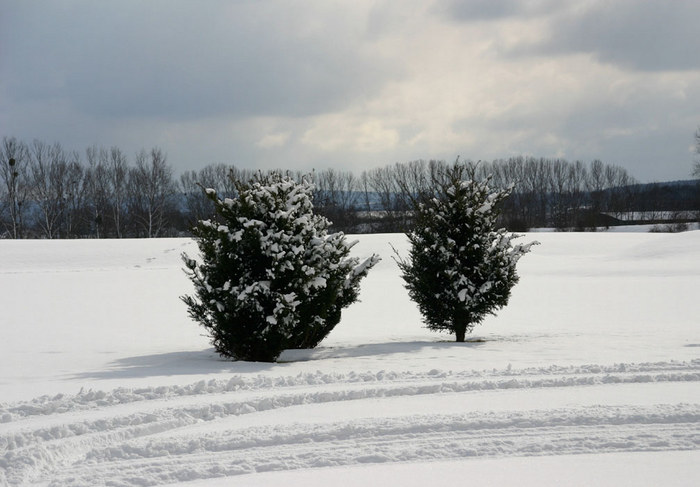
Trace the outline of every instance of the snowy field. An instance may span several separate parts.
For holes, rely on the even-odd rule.
[[[454,344],[451,335],[428,333],[402,285],[389,243],[406,252],[403,235],[362,235],[354,253],[363,257],[378,252],[384,259],[363,282],[362,301],[347,309],[340,324],[317,350],[284,352],[278,364],[226,362],[214,354],[200,327],[190,321],[178,296],[192,291],[179,258],[181,251],[196,254],[196,245],[188,239],[57,241],[0,241],[0,485],[112,486],[151,485],[210,486],[511,485],[525,486],[596,485],[696,486],[700,477],[700,230],[677,234],[621,233],[536,233],[523,238],[542,242],[518,263],[521,281],[514,289],[510,305],[476,329],[470,343]]]

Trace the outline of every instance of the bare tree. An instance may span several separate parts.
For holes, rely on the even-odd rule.
[[[130,206],[132,215],[136,224],[141,230],[141,234],[149,238],[162,236],[168,224],[168,219],[173,209],[173,203],[172,198],[176,191],[176,187],[173,179],[171,167],[167,164],[166,155],[158,148],[153,148],[148,154],[144,149],[135,157],[135,167],[129,171]]]
[[[695,133],[695,138],[696,144],[695,151],[698,156],[696,158],[694,162],[692,174],[695,177],[700,179],[700,126]]]
[[[2,146],[0,146],[0,182],[3,188],[2,200],[3,204],[0,214],[0,219],[12,239],[23,238],[25,229],[24,225],[27,208],[26,203],[29,197],[30,186],[29,181],[29,155],[27,146],[13,137],[3,137]]]
[[[568,188],[567,167],[567,162],[557,158],[552,164],[548,180],[549,184],[549,192],[551,195],[551,219],[555,228],[560,229],[566,228],[569,224],[570,216],[570,210],[566,196]]]
[[[109,186],[110,205],[113,227],[116,234],[117,238],[123,238],[127,224],[125,221],[125,214],[127,210],[127,203],[129,187],[129,165],[126,157],[118,147],[111,147],[109,151],[109,158],[106,167],[106,173]]]
[[[507,160],[497,162],[502,168],[502,174],[501,179],[504,187],[512,185],[513,189],[510,196],[503,202],[504,208],[503,215],[517,230],[523,230],[533,225],[528,208],[528,196],[525,182],[524,167],[525,161],[523,157],[512,157]]]
[[[619,218],[625,213],[632,210],[632,197],[636,181],[629,175],[625,169],[619,166],[611,165],[606,165],[605,169],[606,185],[608,189],[607,210]]]
[[[128,221],[128,187],[129,165],[126,157],[120,149],[114,146],[108,149],[93,146],[86,150],[88,166],[85,172],[85,189],[92,215],[91,219],[94,226],[94,232],[97,237],[109,237],[124,238]]]
[[[107,235],[107,224],[106,219],[107,215],[111,213],[110,207],[111,193],[107,168],[108,154],[106,150],[93,146],[86,150],[87,165],[85,176],[85,181],[88,203],[91,215],[90,219],[94,229],[94,234],[97,239]]]
[[[359,179],[359,189],[361,192],[362,208],[367,214],[369,216],[372,210],[372,192],[369,181],[369,177],[367,171],[363,171]]]
[[[605,194],[603,190],[605,189],[605,169],[601,160],[595,160],[591,163],[588,175],[587,187],[589,196],[591,200],[591,214],[594,216],[605,210]],[[596,226],[594,221],[591,226]]]
[[[214,215],[214,209],[213,205],[202,189],[200,178],[197,171],[189,170],[181,174],[178,184],[178,189],[183,195],[187,216],[187,222],[190,227],[194,226],[198,221],[208,219]]]
[[[82,164],[79,153],[73,152],[70,156],[67,168],[67,182],[65,194],[66,202],[64,235],[68,237],[84,236],[90,234],[90,212],[88,206],[88,183],[86,170]]]
[[[347,232],[354,231],[357,223],[356,213],[359,202],[359,182],[353,173],[330,168],[312,175],[315,186],[314,195],[314,205],[318,213],[323,215],[331,221],[335,229]],[[296,176],[299,180],[304,177],[300,174]]]
[[[700,128],[699,126],[695,133],[695,140],[696,144],[695,147],[696,157],[694,163],[693,162],[692,176],[698,179],[695,186],[695,190],[694,205],[696,209],[696,220],[700,223]]]
[[[338,204],[343,211],[347,213],[354,213],[359,205],[359,195],[358,191],[359,187],[359,182],[354,173],[347,171],[341,171],[339,175],[339,181]]]
[[[417,198],[431,187],[431,182],[429,172],[429,163],[423,160],[411,161],[405,164],[395,164],[395,174],[396,184],[400,191],[401,206],[407,209],[414,206]]]
[[[403,221],[403,217],[399,212],[397,196],[400,194],[400,188],[397,186],[392,167],[389,166],[381,168],[376,168],[369,171],[367,175],[369,186],[376,197],[382,210],[381,215],[379,215],[380,221],[379,230],[385,232],[400,231],[404,229]]]
[[[60,144],[56,143],[50,146],[36,139],[30,148],[30,164],[32,188],[32,197],[39,209],[41,216],[37,223],[45,237],[49,239],[60,238],[62,225],[66,207],[66,197],[68,169],[65,152]]]

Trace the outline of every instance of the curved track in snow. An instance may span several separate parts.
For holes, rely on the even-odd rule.
[[[0,405],[0,485],[155,485],[257,472],[372,463],[439,460],[481,456],[513,456],[634,451],[691,450],[700,449],[700,400],[682,391],[697,391],[700,378],[700,359],[688,362],[672,362],[451,372],[447,371],[328,374],[319,372],[281,378],[234,376],[227,380],[202,381],[189,385],[83,392],[74,396],[39,397],[31,401]]]

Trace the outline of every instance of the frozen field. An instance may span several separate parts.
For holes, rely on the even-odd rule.
[[[523,238],[542,242],[518,263],[521,278],[508,306],[475,330],[470,343],[454,344],[450,335],[427,332],[403,286],[389,244],[407,252],[403,235],[362,235],[354,253],[364,257],[376,252],[384,258],[363,282],[362,301],[347,309],[340,324],[317,350],[285,352],[277,365],[221,361],[177,297],[191,291],[179,257],[181,251],[196,255],[196,245],[188,239],[101,241],[0,241],[0,485],[68,486],[190,485],[194,486],[447,485],[633,485],[700,486],[700,230],[677,234],[621,233],[536,233]]]

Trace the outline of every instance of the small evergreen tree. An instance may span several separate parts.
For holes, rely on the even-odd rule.
[[[215,205],[216,219],[200,221],[193,231],[201,253],[202,263],[183,254],[186,271],[194,284],[196,296],[183,296],[183,300],[188,306],[190,316],[207,329],[216,350],[220,355],[238,360],[275,361],[284,348],[314,348],[340,322],[341,310],[357,300],[360,281],[379,260],[375,254],[361,263],[349,254],[352,246],[342,233],[328,234],[329,220],[313,213],[312,197],[313,185],[305,180],[300,183],[276,173],[266,176],[259,176],[248,182],[235,181],[236,197],[221,200],[212,188],[205,191]]]
[[[491,190],[488,179],[476,181],[474,165],[456,164],[441,171],[434,179],[430,193],[419,196],[414,205],[414,228],[407,236],[411,246],[408,258],[404,260],[395,250],[397,262],[410,297],[417,303],[427,328],[438,331],[445,330],[456,333],[456,342],[463,342],[466,334],[487,315],[507,304],[511,289],[518,281],[515,265],[534,243],[512,246],[511,240],[518,236],[496,228],[499,204],[508,196],[510,190]]]

